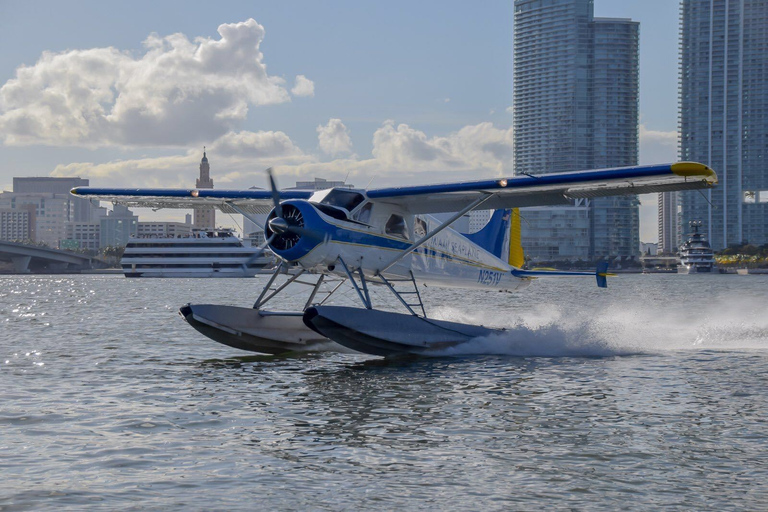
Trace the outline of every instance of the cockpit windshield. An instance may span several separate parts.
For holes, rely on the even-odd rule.
[[[331,206],[343,208],[349,212],[353,210],[365,200],[364,196],[357,192],[341,189],[333,189],[321,200],[321,204],[325,204]]]

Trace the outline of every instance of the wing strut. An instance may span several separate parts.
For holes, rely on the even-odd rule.
[[[264,298],[268,291],[270,291],[270,287],[281,272],[282,268],[282,265],[278,265],[276,270],[272,277],[265,286],[261,294],[254,305],[253,309],[259,309],[261,305],[262,305],[299,278],[305,271],[303,268],[275,290],[268,297]]]
[[[411,253],[443,230],[448,227],[465,214],[479,206],[495,195],[492,193],[485,192],[483,196],[477,199],[436,228],[428,233],[422,238],[399,254],[376,273],[379,276],[396,263]]]
[[[360,298],[364,305],[366,309],[372,309],[372,305],[371,300],[369,295],[365,278],[362,269],[358,269],[361,282],[363,288],[362,291],[355,281],[353,274],[349,269],[344,260],[340,257],[336,260],[340,262],[347,276],[353,285]]]

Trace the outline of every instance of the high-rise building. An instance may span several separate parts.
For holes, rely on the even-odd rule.
[[[593,22],[593,33],[592,120],[593,167],[598,168],[637,165],[639,148],[638,119],[639,113],[639,23],[625,19],[595,18]],[[639,201],[637,196],[614,196],[592,199],[590,206],[591,259],[614,256],[639,256]]]
[[[679,125],[681,159],[703,162],[718,172],[719,186],[706,192],[688,191],[679,194],[681,214],[680,221],[684,229],[691,220],[700,220],[713,248],[720,249],[747,241],[757,245],[768,243],[768,59],[768,0],[683,0],[681,4],[681,37]]]
[[[593,18],[593,0],[515,0],[514,43],[514,153],[516,174],[536,174],[581,170],[599,167],[618,167],[638,164],[638,68],[639,24],[631,20]],[[618,199],[578,200],[570,207],[535,208],[522,210],[523,245],[533,260],[593,259],[602,257],[637,256],[639,244],[639,219],[637,198]]]
[[[658,249],[659,253],[668,255],[675,254],[680,243],[680,239],[681,235],[679,225],[678,198],[679,194],[675,192],[666,192],[658,194]]]
[[[198,208],[194,210],[194,227],[200,229],[215,229],[215,208]],[[213,181],[210,176],[210,167],[205,150],[199,167],[200,175],[196,182],[196,188],[201,189],[210,189],[214,188]]]

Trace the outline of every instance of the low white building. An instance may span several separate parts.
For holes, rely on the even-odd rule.
[[[193,226],[189,223],[171,222],[138,222],[138,226],[137,235],[140,237],[154,237],[175,238],[181,236],[191,235]]]

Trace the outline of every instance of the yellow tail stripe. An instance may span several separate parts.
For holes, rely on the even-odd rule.
[[[511,210],[509,241],[509,264],[517,268],[522,268],[524,265],[524,254],[522,246],[521,229],[521,221],[519,209],[516,208]]]

